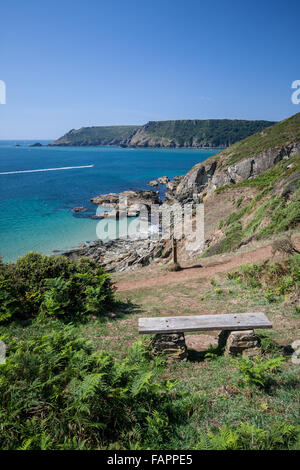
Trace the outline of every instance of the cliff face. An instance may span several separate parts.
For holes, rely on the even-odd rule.
[[[197,165],[191,169],[178,186],[176,192],[176,198],[182,202],[189,201],[202,194],[207,195],[222,187],[239,183],[251,178],[255,178],[265,171],[271,168],[283,159],[287,159],[300,154],[300,141],[286,146],[271,149],[258,153],[256,156],[247,158],[233,165],[222,168],[222,154],[218,154],[219,160],[215,159],[212,160],[208,159],[206,163],[202,163]]]
[[[85,145],[119,145],[123,147],[196,147],[194,148],[226,147],[231,144],[262,130],[273,124],[273,122],[265,121],[232,120],[224,119],[222,120],[188,120],[166,121],[153,121],[148,123],[143,126],[123,126],[91,127],[72,130],[57,140],[51,143],[50,145],[80,146]]]
[[[300,113],[244,140],[233,145],[203,162],[194,166],[181,180],[176,189],[175,198],[182,203],[204,201],[205,223],[205,255],[212,255],[231,251],[260,239],[273,236],[282,232],[298,228],[300,223]],[[199,247],[200,253],[204,250]]]
[[[257,177],[262,173],[271,168],[283,159],[288,159],[300,154],[300,113],[296,115],[248,138],[231,146],[222,152],[213,156],[202,163],[196,165],[187,173],[178,186],[176,192],[176,197],[182,202],[193,199],[195,195],[199,196],[209,194],[221,187],[238,183],[249,179],[253,179]]]
[[[273,124],[273,122],[263,121],[247,121],[241,120],[215,119],[213,120],[187,120],[150,122],[136,131],[127,143],[128,146],[143,147],[192,147],[196,148],[225,147],[254,133],[260,131]]]

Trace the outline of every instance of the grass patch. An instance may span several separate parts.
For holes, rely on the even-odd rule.
[[[291,142],[298,142],[300,139],[300,112],[291,117],[263,130],[241,141],[237,142],[222,152],[222,156],[225,156],[223,166],[232,165],[245,158],[253,157],[259,153],[267,150],[271,148],[280,147],[284,146]]]
[[[243,265],[238,269],[228,274],[228,278],[240,283],[242,282],[249,288],[260,288],[264,293],[266,299],[270,302],[274,302],[283,300],[285,296],[298,295],[300,282],[300,255],[297,255],[281,262],[277,262],[273,264],[268,260],[260,265],[253,264],[251,265]]]
[[[0,336],[8,345],[6,365],[0,365],[0,411],[3,430],[0,437],[2,448],[47,449],[220,449],[292,449],[297,447],[297,426],[299,422],[299,367],[292,363],[288,346],[296,339],[295,334],[299,321],[291,315],[293,307],[289,300],[294,290],[286,291],[285,303],[269,302],[260,283],[247,282],[246,275],[240,279],[219,277],[208,282],[187,281],[179,284],[139,289],[118,294],[110,316],[89,316],[87,322],[75,322],[69,328],[59,318],[38,316],[26,323],[16,320],[0,325]],[[195,357],[185,363],[165,364],[163,360],[153,358],[146,343],[141,345],[137,328],[138,316],[184,315],[256,311],[257,307],[262,308],[274,326],[273,330],[260,330],[264,353],[262,360],[263,367],[275,358],[285,356],[285,362],[275,371],[262,371],[267,377],[265,386],[244,379],[244,373],[239,370],[229,357],[217,354],[213,347],[200,360]],[[293,276],[297,269],[296,258],[284,270],[268,271],[270,279],[278,277],[278,286],[286,276]],[[261,282],[269,265],[264,268],[248,269],[247,276]]]
[[[201,257],[210,256],[232,251],[240,246],[242,242],[246,243],[250,236],[254,235],[256,239],[261,239],[296,228],[300,222],[300,213],[299,209],[300,203],[300,188],[295,190],[290,199],[286,199],[284,196],[272,195],[269,188],[265,188],[256,195],[250,203],[238,211],[235,211],[228,215],[224,222],[222,219],[219,224],[219,228],[225,231],[224,237],[214,245],[208,248]],[[243,222],[245,216],[250,214],[252,215],[251,219],[245,226]]]

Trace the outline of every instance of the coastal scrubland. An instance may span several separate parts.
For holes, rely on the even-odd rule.
[[[178,241],[178,256],[185,269],[176,273],[168,271],[170,258],[157,259],[147,267],[107,275],[99,262],[84,257],[77,260],[31,253],[13,263],[0,262],[0,347],[6,346],[6,360],[0,362],[0,448],[5,449],[210,449],[218,450],[300,449],[300,427],[299,350],[295,341],[299,339],[299,288],[300,282],[299,227],[299,170],[300,114],[234,145],[193,168],[179,183],[174,198],[184,203],[194,192],[206,205],[207,219],[206,250],[187,254],[184,237]],[[226,356],[218,344],[218,333],[186,335],[189,356],[186,362],[169,362],[165,355],[153,355],[151,337],[145,338],[138,334],[138,317],[146,316],[190,315],[263,311],[272,323],[274,329],[258,331],[262,346],[262,355],[256,358]],[[287,252],[271,252],[271,244],[289,235],[292,248]]]
[[[299,319],[299,308],[296,301],[299,291],[299,254],[274,263],[269,260],[261,264],[244,266],[230,273],[206,280],[202,278],[167,286],[135,289],[114,293],[111,283],[103,283],[102,300],[97,296],[100,310],[83,311],[81,316],[74,305],[74,291],[54,290],[49,276],[58,276],[66,282],[70,271],[76,276],[80,270],[81,289],[90,294],[95,287],[84,279],[87,272],[96,277],[100,274],[92,263],[79,270],[76,262],[68,262],[68,267],[58,258],[54,264],[51,258],[30,254],[15,265],[1,264],[2,293],[9,279],[16,281],[17,303],[2,302],[0,334],[7,347],[6,363],[1,365],[0,397],[1,431],[0,445],[2,449],[290,449],[299,448],[299,365],[293,363],[291,346]],[[190,349],[188,362],[169,364],[164,356],[153,356],[149,339],[140,339],[137,329],[138,316],[183,315],[250,311],[263,309],[273,324],[273,330],[259,332],[263,347],[263,355],[260,359],[230,358],[217,348],[216,335],[191,335],[205,345],[201,350]],[[71,311],[65,308],[74,308],[74,319],[70,318]],[[118,284],[118,273],[111,280]],[[39,282],[44,276],[48,282]]]

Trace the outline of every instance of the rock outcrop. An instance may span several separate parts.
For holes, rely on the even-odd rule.
[[[73,208],[72,211],[73,212],[77,213],[79,212],[83,212],[87,211],[87,208],[86,208],[82,206],[77,206]]]
[[[152,180],[147,183],[149,186],[156,187],[160,184],[159,183],[157,180]]]
[[[137,267],[145,266],[158,259],[167,259],[171,254],[171,244],[164,241],[159,241],[144,239],[119,239],[106,242],[99,240],[89,243],[80,245],[79,247],[64,252],[63,255],[73,260],[83,257],[87,257],[96,261],[108,272],[122,271],[134,269]]]
[[[161,202],[158,194],[159,193],[151,190],[141,190],[139,191],[126,191],[119,193],[112,193],[101,195],[91,198],[91,202],[103,208],[110,208],[116,212],[113,213],[117,216],[120,210],[127,210],[127,217],[133,217],[139,214],[142,209],[146,208],[148,212],[152,204],[160,204]]]
[[[149,186],[156,187],[156,189],[159,185],[163,185],[165,186],[167,191],[165,194],[166,201],[170,202],[175,199],[175,195],[176,189],[178,185],[184,176],[176,176],[171,179],[167,176],[163,176],[158,178],[147,183]]]
[[[287,159],[295,155],[300,154],[300,141],[286,146],[272,148],[259,153],[255,156],[243,159],[233,165],[230,165],[224,168],[224,162],[222,158],[222,151],[221,153],[206,160],[206,162],[198,164],[192,168],[182,180],[178,186],[176,192],[177,199],[182,202],[187,202],[208,194],[221,187],[241,182],[247,179],[254,178],[275,165],[283,159]]]

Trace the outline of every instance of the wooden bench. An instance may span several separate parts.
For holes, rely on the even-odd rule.
[[[156,351],[163,351],[179,359],[183,359],[187,357],[187,351],[184,336],[184,332],[189,332],[211,330],[223,330],[219,336],[220,339],[219,344],[227,342],[226,351],[230,353],[240,353],[250,355],[256,355],[260,352],[258,339],[254,333],[254,329],[262,329],[272,328],[272,325],[263,312],[254,312],[252,313],[222,314],[210,315],[183,316],[169,317],[159,317],[139,318],[139,323],[138,325],[140,334],[156,334],[153,344]]]
[[[159,317],[139,318],[139,334],[150,334],[159,333],[164,334],[182,332],[187,332],[209,330],[232,330],[230,331],[264,328],[272,328],[271,324],[263,312],[256,312],[252,313],[225,314],[207,315],[186,316],[166,317]]]

